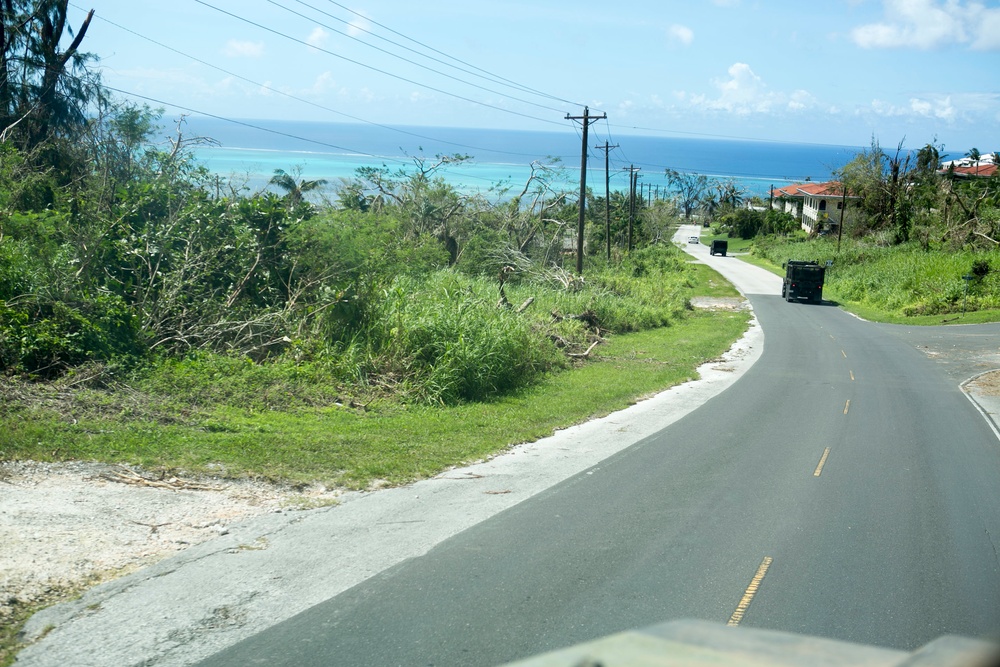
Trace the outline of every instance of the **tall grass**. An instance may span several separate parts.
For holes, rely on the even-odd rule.
[[[368,309],[367,328],[361,335],[373,358],[410,393],[430,402],[452,403],[483,400],[514,391],[534,383],[543,374],[566,365],[566,358],[556,346],[586,347],[594,335],[645,330],[667,325],[684,314],[690,289],[690,269],[672,248],[662,247],[637,252],[623,267],[606,270],[568,288],[535,276],[512,280],[503,287],[507,305],[502,307],[498,280],[469,276],[447,269],[422,277],[402,276],[395,279]],[[519,305],[531,300],[531,305],[521,311]]]
[[[882,245],[866,240],[843,239],[838,253],[835,239],[821,239],[801,243],[772,241],[755,245],[754,253],[777,265],[789,259],[817,259],[822,263],[834,261],[826,280],[827,293],[837,298],[888,313],[902,316],[937,315],[965,311],[1000,309],[1000,250],[989,252],[955,251],[928,251],[915,243],[892,246]],[[976,265],[988,267],[986,275],[977,276],[973,270]],[[971,280],[964,280],[962,276],[974,276]]]

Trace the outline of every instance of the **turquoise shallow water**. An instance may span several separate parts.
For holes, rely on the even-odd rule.
[[[246,179],[251,188],[263,187],[276,169],[300,168],[305,179],[325,179],[335,186],[342,179],[354,177],[357,168],[386,166],[389,170],[413,169],[413,155],[433,160],[435,155],[463,154],[471,158],[465,163],[450,166],[438,173],[460,190],[489,192],[495,185],[506,183],[518,189],[529,177],[532,161],[563,169],[558,181],[571,188],[579,185],[581,138],[570,129],[563,133],[464,128],[398,127],[260,120],[236,124],[208,118],[188,119],[188,134],[211,137],[221,143],[216,147],[199,147],[195,154],[212,172]],[[827,145],[624,135],[613,137],[595,130],[590,139],[587,184],[599,193],[604,187],[604,151],[596,148],[607,141],[620,147],[611,151],[610,179],[612,191],[628,189],[627,167],[639,167],[640,183],[654,191],[667,192],[665,169],[704,174],[715,178],[735,180],[751,194],[766,195],[771,186],[807,180],[822,181],[830,179],[834,170],[844,165],[861,149]]]

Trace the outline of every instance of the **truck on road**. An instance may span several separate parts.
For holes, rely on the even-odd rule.
[[[722,254],[722,256],[726,256],[726,253],[728,249],[728,243],[726,240],[716,239],[711,242],[710,251],[710,255]]]
[[[820,303],[822,299],[822,291],[826,267],[820,265],[816,260],[788,260],[783,266],[785,273],[782,288],[782,297],[790,303],[793,299],[806,299],[814,303]]]

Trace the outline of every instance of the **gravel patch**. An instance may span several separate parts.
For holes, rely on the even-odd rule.
[[[42,604],[79,589],[139,569],[196,544],[227,533],[229,524],[263,514],[334,504],[341,492],[320,487],[298,490],[258,482],[215,479],[182,479],[119,466],[81,462],[53,463],[12,461],[0,463],[0,590],[0,625],[4,624],[21,608]]]

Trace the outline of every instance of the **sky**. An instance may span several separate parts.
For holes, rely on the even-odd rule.
[[[424,0],[175,0],[170,3],[136,0],[71,0],[70,26],[78,29],[88,9],[96,12],[81,49],[98,56],[105,84],[136,100],[165,109],[165,117],[189,112],[238,119],[272,119],[376,123],[393,126],[436,126],[573,131],[568,115],[607,114],[607,126],[613,134],[722,138],[866,146],[875,138],[884,148],[942,143],[953,157],[975,147],[984,153],[1000,150],[1000,0],[633,0],[625,4],[604,0]]]

